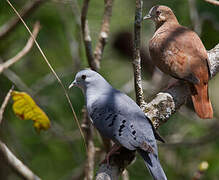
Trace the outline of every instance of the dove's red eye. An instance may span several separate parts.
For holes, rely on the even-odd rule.
[[[81,77],[84,81],[86,79],[86,75],[82,75]]]

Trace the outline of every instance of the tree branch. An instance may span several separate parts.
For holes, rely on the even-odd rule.
[[[3,114],[8,103],[11,95],[11,93],[14,88],[14,86],[12,86],[12,87],[8,92],[1,106],[0,111],[0,125],[1,123],[3,118]]]
[[[94,53],[93,52],[92,47],[92,43],[90,35],[87,17],[87,14],[90,0],[84,0],[84,1],[81,14],[81,26],[84,43],[86,52],[87,59],[90,67],[93,70],[98,71],[100,67],[100,62],[102,58],[103,51],[108,38],[109,30],[110,18],[111,20],[112,10],[113,0],[104,0],[104,5],[105,5],[103,18],[101,28],[99,35],[99,37]]]
[[[99,38],[94,52],[94,60],[97,65],[98,68],[100,68],[100,62],[102,58],[103,51],[108,38],[109,30],[110,21],[112,14],[112,10],[113,0],[104,0],[104,6],[105,4],[103,19],[101,29],[99,34]]]
[[[25,46],[17,55],[1,64],[0,65],[0,74],[6,69],[10,67],[12,65],[18,61],[24,56],[28,53],[33,46],[34,42],[34,40],[37,36],[38,33],[40,29],[40,23],[38,22],[36,22],[33,29],[33,33],[34,39],[31,37],[29,39],[26,45]]]
[[[42,180],[36,175],[26,166],[12,153],[4,143],[0,141],[0,155],[3,156],[6,161],[11,168],[20,176],[24,179],[29,180]]]
[[[94,58],[92,48],[92,44],[90,34],[89,28],[88,24],[87,15],[89,5],[89,1],[91,0],[84,0],[84,1],[81,13],[81,24],[82,34],[84,42],[85,48],[87,59],[88,62],[90,67],[92,68],[90,69],[97,70],[98,68],[98,67],[94,60]]]
[[[1,27],[0,28],[0,40],[4,38],[5,37],[10,34],[21,21],[20,21],[19,17],[15,16],[16,17],[13,17]],[[28,1],[24,6],[24,8],[18,13],[20,14],[22,18],[26,18],[32,14],[43,2],[46,2],[46,0],[36,0],[32,1]]]
[[[87,157],[84,170],[84,180],[92,180],[93,178],[94,173],[95,155],[95,147],[93,141],[93,137],[94,129],[92,124],[91,123],[87,113],[86,108],[84,108],[83,111],[83,119],[82,128],[84,132],[85,136],[85,138],[87,146]]]
[[[133,64],[134,76],[134,80],[136,96],[136,101],[139,106],[142,107],[145,105],[143,90],[142,86],[141,71],[141,66],[140,47],[140,33],[142,17],[142,11],[143,1],[141,0],[136,0],[135,20],[134,25],[134,41],[133,48],[134,46],[133,55]]]

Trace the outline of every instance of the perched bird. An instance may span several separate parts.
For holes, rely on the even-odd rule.
[[[161,141],[163,141],[159,134],[155,130],[150,121],[145,115],[138,105],[129,97],[125,94],[113,88],[101,75],[94,71],[87,69],[77,72],[75,79],[68,88],[70,88],[73,86],[77,86],[81,88],[85,96],[86,101],[86,105],[88,112],[90,118],[93,124],[103,136],[112,140],[116,143],[115,144],[110,152],[107,156],[108,157],[122,146],[130,150],[136,150],[142,156],[149,171],[155,180],[167,180],[166,176],[160,164],[158,157],[158,153],[157,146],[155,138]]]
[[[148,15],[142,19],[151,19],[155,22],[156,30],[154,34],[149,43],[149,50],[152,60],[159,69],[164,72],[178,79],[188,82],[191,91],[191,95],[195,111],[199,117],[205,119],[209,119],[213,118],[213,111],[211,103],[209,99],[208,90],[208,82],[210,75],[209,69],[208,58],[206,50],[202,42],[196,33],[183,26],[179,24],[177,19],[173,12],[169,7],[165,6],[158,5],[151,8]]]

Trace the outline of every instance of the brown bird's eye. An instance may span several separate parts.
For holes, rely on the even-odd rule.
[[[86,75],[82,75],[81,77],[84,81],[86,79]]]

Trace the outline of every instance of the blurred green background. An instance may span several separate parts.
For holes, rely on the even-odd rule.
[[[85,149],[71,111],[61,87],[54,78],[35,45],[27,55],[0,75],[0,105],[13,83],[16,90],[28,92],[51,119],[52,126],[50,130],[37,134],[32,125],[32,121],[23,121],[17,118],[12,110],[12,100],[7,106],[0,129],[0,139],[8,145],[9,149],[32,170],[44,180],[63,180],[74,179],[83,169],[86,156]],[[161,163],[169,179],[183,180],[192,178],[200,162],[205,161],[209,162],[209,168],[202,179],[209,180],[219,180],[219,134],[217,130],[219,126],[218,112],[219,106],[219,80],[217,76],[209,83],[210,95],[214,109],[215,120],[200,120],[188,107],[183,107],[166,123],[158,130],[167,141],[166,145],[159,144],[159,151]],[[52,65],[66,87],[71,83],[77,70],[88,67],[83,44],[81,40],[80,19],[80,11],[83,0],[51,0],[43,3],[25,20],[31,28],[36,21],[40,21],[41,27],[37,40]],[[109,41],[105,48],[101,65],[100,73],[116,88],[122,90],[124,85],[133,79],[131,58],[122,54],[114,45],[119,32],[133,32],[133,27],[135,7],[135,1],[129,0],[115,0],[113,7],[113,13],[111,21]],[[218,7],[209,4],[202,0],[195,0],[199,19],[202,23],[200,36],[206,48],[210,49],[219,43],[219,14]],[[0,61],[5,61],[18,53],[25,45],[29,37],[27,31],[21,23],[6,37],[0,40]],[[193,28],[190,16],[190,8],[188,0],[168,0],[164,1],[153,0],[144,2],[144,8],[143,15],[145,15],[153,5],[160,4],[167,5],[173,9],[179,21],[183,25]],[[104,0],[91,0],[88,15],[93,47],[97,41],[103,13]],[[131,180],[145,179],[150,177],[141,158],[137,157],[136,162],[127,168]],[[68,92],[80,121],[82,117],[81,111],[84,105],[84,100],[82,92],[75,88]],[[148,41],[153,34],[154,24],[149,21],[143,23],[141,32],[142,46],[146,53]],[[15,15],[5,0],[0,0],[0,29],[9,19]],[[14,180],[21,179],[5,165],[4,161],[0,161],[0,180]],[[32,0],[21,0],[17,1],[11,1],[17,9],[22,9],[24,5]],[[145,89],[145,96],[150,99],[158,90],[151,90]],[[144,71],[143,80],[150,81],[151,75]],[[95,135],[95,146],[101,147],[101,140]],[[128,95],[135,99],[134,93],[131,89]],[[98,162],[95,167],[98,168]]]

